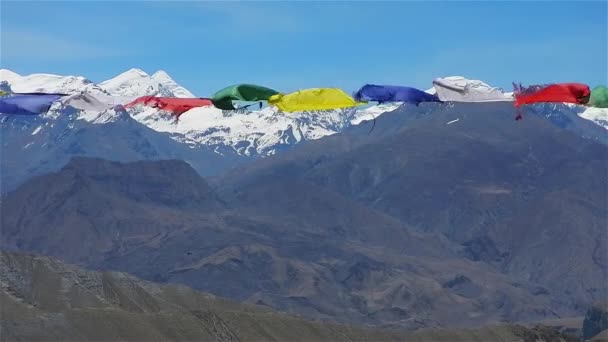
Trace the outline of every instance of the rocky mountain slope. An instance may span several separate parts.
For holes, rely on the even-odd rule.
[[[184,284],[228,298],[267,306],[317,319],[411,328],[450,326],[471,327],[503,322],[530,321],[576,315],[578,310],[542,285],[516,276],[507,276],[488,263],[466,259],[476,249],[451,242],[440,234],[420,233],[397,219],[336,192],[305,180],[295,181],[286,177],[275,177],[271,183],[260,178],[256,185],[243,187],[236,198],[223,199],[186,164],[179,161],[120,163],[81,158],[74,160],[59,172],[32,179],[4,198],[2,208],[2,246],[8,249],[36,252],[94,268],[126,271],[148,280]],[[569,300],[583,304],[583,299],[570,295]]]
[[[260,212],[266,205],[258,199],[243,195],[277,187],[277,178],[288,184],[304,182],[312,186],[334,192],[387,215],[420,231],[440,233],[464,248],[464,253],[470,260],[488,262],[505,273],[538,283],[574,308],[583,303],[587,305],[606,296],[607,260],[608,185],[605,180],[608,169],[608,148],[604,144],[581,138],[567,130],[560,129],[543,119],[532,116],[521,122],[512,121],[511,108],[490,104],[483,106],[453,106],[429,115],[423,108],[407,119],[397,111],[382,115],[378,121],[375,135],[369,137],[363,129],[355,127],[340,134],[297,147],[287,154],[255,163],[236,170],[219,181],[224,196]],[[298,191],[290,191],[290,201],[305,202]]]
[[[63,166],[74,156],[85,156],[105,158],[118,161],[156,160],[163,159],[179,159],[187,161],[203,175],[210,175],[235,165],[237,161],[229,156],[221,156],[206,147],[192,149],[135,121],[122,107],[115,107],[101,112],[78,110],[68,105],[62,105],[54,111],[42,116],[3,116],[0,120],[2,171],[0,178],[2,192],[13,190],[17,185],[33,176],[57,170]]]
[[[561,105],[540,105],[526,108],[523,121],[515,121],[512,103],[404,105],[398,108],[371,107],[365,112],[325,112],[288,115],[264,109],[255,113],[221,112],[209,108],[187,111],[176,124],[164,113],[138,108],[128,111],[118,105],[98,113],[59,103],[46,116],[2,118],[2,192],[11,192],[2,199],[2,246],[8,249],[38,252],[92,268],[125,271],[149,280],[184,284],[235,300],[269,306],[312,318],[411,328],[456,326],[471,327],[503,322],[548,320],[582,315],[590,303],[606,299],[608,195],[608,130],[580,117],[580,108]],[[129,96],[126,79],[137,79],[138,92],[177,89],[163,74],[148,76],[139,73],[99,86],[78,78],[44,77],[64,87],[83,84],[101,97]],[[379,115],[372,135],[369,122],[354,126],[373,112]],[[16,88],[20,89],[20,76],[0,71]],[[218,175],[208,183],[197,175]],[[243,166],[229,173],[224,171],[239,164]],[[106,159],[76,158],[72,156],[92,156]]]
[[[536,341],[568,341],[567,337],[554,331],[539,327],[531,329],[520,326],[494,326],[471,330],[433,330],[414,332],[380,330],[306,321],[302,319],[271,311],[262,307],[238,304],[181,286],[163,286],[143,281],[123,273],[107,272],[100,273],[83,270],[47,257],[1,252],[0,257],[0,315],[1,341],[108,341],[112,340],[131,341],[182,341],[186,340],[207,341],[362,341],[483,341],[494,340],[511,341],[532,339]]]

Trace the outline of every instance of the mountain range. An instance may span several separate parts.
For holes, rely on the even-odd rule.
[[[468,327],[581,317],[591,304],[608,299],[608,268],[606,223],[608,219],[608,135],[604,111],[560,104],[533,105],[524,110],[524,120],[515,121],[512,102],[493,103],[424,103],[419,106],[371,106],[363,109],[287,114],[267,108],[249,112],[222,112],[213,108],[197,108],[183,114],[178,121],[157,109],[136,108],[127,110],[118,104],[102,111],[80,110],[60,102],[41,117],[2,116],[2,236],[0,248],[46,255],[90,269],[126,272],[151,282],[181,284],[235,301],[267,307],[310,319],[402,329]],[[150,76],[136,69],[97,85],[83,78],[46,75],[20,76],[2,69],[0,78],[15,91],[67,91],[74,88],[100,98],[126,99],[139,95],[183,96],[187,92],[162,71]],[[374,130],[370,133],[372,115],[376,117]]]
[[[131,69],[111,79],[97,84],[81,76],[64,76],[44,74],[19,75],[9,70],[0,69],[0,84],[16,92],[58,92],[72,94],[84,93],[112,106],[103,111],[72,107],[69,102],[55,104],[47,114],[34,117],[17,117],[0,114],[0,129],[2,136],[3,171],[1,192],[6,193],[30,177],[59,169],[73,156],[99,157],[119,161],[153,160],[178,158],[187,161],[203,176],[212,176],[249,161],[278,153],[301,143],[341,132],[354,125],[363,125],[371,129],[371,120],[383,114],[397,110],[408,116],[413,115],[409,107],[392,104],[367,106],[355,109],[285,113],[269,107],[250,111],[222,111],[212,107],[196,108],[182,114],[177,122],[170,114],[154,108],[134,107],[127,110],[121,106],[140,96],[194,97],[192,93],[177,83],[162,69],[150,75],[139,69]],[[556,104],[530,107],[527,111],[530,115],[543,116],[559,127],[569,129],[584,137],[608,143],[608,133],[598,125],[608,129],[608,110]],[[456,77],[462,84],[471,83],[479,90],[497,91],[481,81]],[[108,146],[107,141],[113,141],[112,147]]]
[[[549,297],[542,293],[535,296],[535,284],[514,284],[511,280],[487,267],[480,267],[458,255],[458,246],[438,235],[418,233],[396,220],[331,192],[306,184],[273,183],[275,193],[254,189],[249,192],[258,203],[257,207],[224,201],[186,164],[180,161],[150,161],[125,164],[80,158],[72,161],[59,172],[32,179],[4,199],[2,209],[2,248],[27,251],[53,256],[91,268],[125,271],[153,281],[185,284],[220,296],[250,303],[264,305],[313,318],[416,328],[448,325],[473,326],[526,317],[545,317],[556,318],[555,314],[541,309],[550,305]],[[302,195],[288,202],[280,189],[296,187]],[[484,307],[484,315],[473,315],[477,307]],[[561,306],[562,314],[575,314],[572,310]],[[510,313],[499,310],[506,300]],[[499,307],[489,304],[503,302]]]
[[[558,128],[543,118],[530,117],[523,126],[511,122],[509,104],[459,105],[406,123],[398,112],[384,114],[378,121],[375,136],[370,136],[356,127],[337,135],[294,148],[289,154],[262,161],[226,174],[219,183],[226,187],[222,190],[225,197],[256,205],[256,201],[240,195],[249,188],[272,187],[278,178],[290,182],[308,182],[391,216],[420,231],[439,233],[462,245],[467,258],[492,264],[503,272],[517,275],[557,291],[570,298],[577,292],[581,299],[591,302],[606,295],[605,281],[608,267],[606,223],[608,219],[608,188],[604,177],[608,172],[608,150],[604,144],[577,136],[569,131]],[[578,241],[571,246],[568,241]]]
[[[606,298],[606,253],[607,191],[603,175],[607,174],[608,147],[597,140],[583,138],[540,117],[531,116],[523,123],[512,120],[510,103],[408,108],[408,117],[398,110],[379,116],[374,134],[369,136],[367,127],[353,126],[337,134],[294,147],[290,151],[249,163],[215,178],[209,184],[183,161],[153,161],[122,164],[98,159],[76,158],[58,172],[31,179],[3,199],[3,247],[50,255],[91,268],[125,271],[152,281],[180,283],[224,297],[321,319],[410,328],[460,326],[467,327],[506,322],[544,320],[582,315],[590,304]]]
[[[393,109],[395,105],[374,106],[360,110],[321,111],[289,114],[275,111],[269,108],[250,112],[223,112],[214,108],[197,108],[183,114],[178,121],[169,114],[154,108],[136,107],[128,110],[121,106],[140,96],[150,95],[174,97],[190,97],[194,95],[173,81],[167,73],[159,71],[150,76],[141,70],[132,69],[112,79],[96,84],[83,77],[36,74],[21,76],[9,70],[0,69],[0,82],[14,92],[52,92],[89,94],[102,102],[115,105],[105,110],[75,108],[68,103],[57,102],[47,114],[34,117],[16,117],[1,114],[2,151],[5,170],[2,175],[2,192],[10,191],[29,177],[57,170],[73,156],[100,157],[120,161],[126,161],[179,158],[188,162],[202,175],[212,175],[255,158],[270,155],[301,142],[336,133],[351,125]],[[112,147],[107,145],[107,141],[113,141]]]
[[[0,321],[2,328],[1,341],[165,341],[169,340],[224,341],[407,341],[476,341],[499,340],[574,341],[571,337],[541,326],[530,328],[514,325],[493,326],[475,330],[455,329],[443,331],[422,331],[414,332],[381,330],[307,321],[301,318],[274,312],[263,307],[235,303],[184,287],[175,285],[163,286],[144,281],[123,273],[111,272],[91,272],[47,257],[1,252],[0,257],[0,268],[3,280],[0,290]]]

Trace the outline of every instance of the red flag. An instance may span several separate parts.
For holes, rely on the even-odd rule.
[[[577,83],[560,83],[543,86],[539,86],[523,87],[515,85],[515,106],[518,107],[522,105],[535,103],[552,102],[582,104],[586,104],[589,100],[591,92],[588,85]]]
[[[125,105],[126,108],[132,107],[139,104],[160,109],[169,112],[178,118],[183,113],[193,108],[199,107],[212,106],[211,100],[202,98],[173,98],[165,97],[143,96]]]

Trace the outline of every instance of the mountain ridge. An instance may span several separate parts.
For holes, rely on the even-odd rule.
[[[155,94],[161,88],[166,96],[190,96],[182,92],[183,88],[176,83],[163,71],[156,72],[152,77],[140,69],[132,69],[112,79],[97,85],[81,77],[40,74],[22,76],[5,69],[0,69],[1,84],[16,91],[42,91],[77,92],[54,104],[47,114],[30,117],[18,117],[0,114],[0,130],[2,134],[3,173],[1,192],[10,191],[30,177],[61,168],[73,156],[100,157],[117,160],[162,159],[180,158],[188,161],[201,175],[212,175],[240,164],[285,150],[296,144],[339,132],[361,116],[365,116],[367,112],[346,111],[302,113],[294,115],[275,112],[267,108],[257,112],[223,112],[214,108],[200,108],[184,113],[178,122],[172,115],[154,108],[138,107],[126,109],[121,105],[140,95]],[[103,141],[115,141],[128,145],[127,152],[117,151],[114,157]],[[97,139],[100,135],[105,137],[96,144],[82,149],[83,140]],[[128,129],[115,129],[107,126],[128,126]],[[387,111],[395,107],[382,107]]]
[[[59,172],[32,179],[2,199],[2,248],[46,254],[95,269],[124,271],[152,281],[184,284],[224,297],[248,303],[264,305],[318,319],[410,328],[453,326],[470,327],[503,322],[544,320],[577,315],[577,310],[548,285],[527,281],[523,276],[503,274],[485,258],[470,260],[466,255],[487,247],[482,239],[472,248],[453,242],[440,234],[420,232],[381,211],[357,202],[330,188],[324,189],[311,180],[293,181],[289,172],[282,178],[261,179],[228,198],[205,185],[193,186],[202,180],[181,161],[149,161],[125,164],[95,159],[82,158],[74,160]],[[130,180],[131,174],[141,176],[136,181]],[[583,300],[567,297],[577,304]]]
[[[151,76],[142,70],[136,68],[132,68],[111,79],[99,83],[99,86],[111,95],[135,98],[141,96],[161,96],[191,98],[195,96],[192,93],[183,87],[179,85],[163,70],[159,70]]]
[[[260,306],[238,304],[181,286],[152,284],[122,273],[110,272],[93,272],[59,262],[53,258],[1,251],[0,256],[1,283],[0,296],[3,304],[0,308],[2,341],[23,340],[113,340],[130,341],[155,340],[240,341],[245,340],[288,341],[425,341],[431,339],[438,341],[482,341],[490,339],[518,339],[534,336],[536,341],[569,341],[568,337],[556,331],[540,327],[530,328],[515,325],[492,326],[474,330],[428,331],[410,332],[369,328],[308,321],[299,317],[271,311]],[[98,329],[102,320],[105,328]]]
[[[570,297],[574,294],[588,304],[607,294],[602,281],[608,277],[605,270],[605,223],[608,219],[606,196],[607,188],[602,176],[608,172],[608,150],[606,145],[586,139],[552,125],[543,118],[530,116],[525,122],[513,122],[508,105],[501,109],[495,105],[475,106],[460,105],[426,117],[421,108],[421,119],[406,120],[396,112],[385,114],[377,120],[376,135],[371,138],[362,128],[354,127],[340,134],[296,147],[287,154],[242,166],[214,181],[225,198],[240,198],[239,193],[251,187],[271,186],[272,181],[277,178],[309,182],[371,207],[399,220],[410,227],[443,234],[452,241],[462,244],[467,258],[492,264],[508,274],[517,274]],[[568,240],[579,242],[578,247],[566,247]],[[486,110],[492,110],[493,116],[487,116]],[[578,273],[577,277],[568,276],[571,272]],[[450,125],[444,123],[460,120]]]

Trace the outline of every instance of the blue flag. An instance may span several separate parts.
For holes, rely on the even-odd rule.
[[[435,95],[429,94],[423,91],[414,88],[402,86],[378,85],[367,84],[360,88],[353,96],[358,101],[376,101],[380,103],[387,102],[400,102],[416,104],[417,105],[422,102],[441,102],[439,98]]]
[[[53,102],[65,95],[61,94],[42,94],[33,93],[31,94],[16,94],[0,98],[0,114],[27,115],[39,115],[47,112],[51,106]]]

